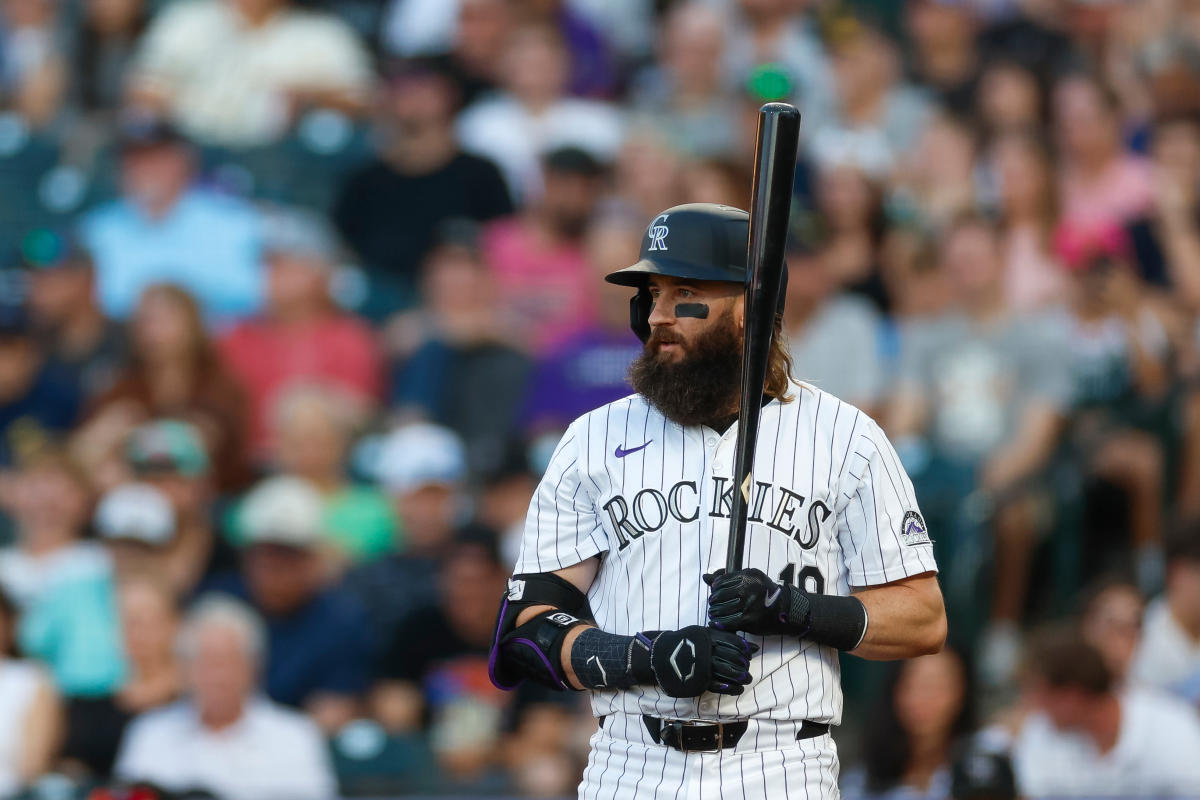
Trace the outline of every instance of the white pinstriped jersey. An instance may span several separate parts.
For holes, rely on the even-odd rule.
[[[724,566],[729,526],[736,424],[723,434],[702,426],[684,427],[670,421],[637,394],[596,409],[575,421],[565,433],[531,502],[515,573],[552,572],[600,555],[601,563],[587,598],[600,629],[623,635],[707,623],[708,588],[701,576]],[[936,570],[932,547],[909,480],[884,432],[865,413],[806,383],[792,383],[790,404],[774,400],[763,407],[749,499],[745,565],[827,594],[848,594],[851,586],[864,588]],[[672,698],[652,687],[592,692],[592,707],[596,716],[620,712],[681,719],[802,719],[839,724],[843,706],[836,650],[792,637],[748,637],[763,647],[751,663],[752,684],[739,697],[705,694],[698,698]]]

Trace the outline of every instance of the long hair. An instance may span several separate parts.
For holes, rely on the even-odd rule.
[[[864,760],[867,773],[867,786],[869,793],[884,792],[895,787],[904,776],[912,755],[911,744],[895,710],[895,696],[906,662],[899,662],[893,665],[885,683],[884,692],[871,718],[873,722],[864,744]],[[973,731],[975,722],[973,702],[974,691],[971,665],[966,662],[962,651],[948,647],[944,651],[958,659],[963,673],[963,702],[950,727],[948,745]]]
[[[194,375],[207,376],[222,372],[220,361],[215,347],[206,330],[203,318],[196,300],[188,291],[177,285],[169,283],[157,283],[149,286],[143,291],[141,303],[151,298],[156,298],[166,301],[184,321],[188,334],[188,364]],[[131,359],[136,368],[142,369],[147,366],[135,334]],[[134,325],[137,325],[135,312]]]
[[[790,402],[793,398],[789,391],[793,375],[793,363],[790,353],[790,348],[784,331],[782,314],[776,314],[774,329],[768,360],[765,390],[766,395],[785,403]]]

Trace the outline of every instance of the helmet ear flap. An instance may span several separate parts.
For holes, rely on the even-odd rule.
[[[647,286],[643,285],[638,288],[637,292],[630,300],[630,323],[633,331],[644,344],[651,336],[651,328],[649,322],[653,301]]]

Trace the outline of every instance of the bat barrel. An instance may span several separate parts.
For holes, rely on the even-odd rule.
[[[756,447],[757,435],[781,285],[799,136],[800,115],[796,107],[783,103],[767,103],[760,108],[756,149],[747,264],[749,276],[745,292],[745,320],[739,425],[735,451],[734,488],[726,568],[731,571],[741,568],[745,544],[748,499],[752,487],[748,485]]]

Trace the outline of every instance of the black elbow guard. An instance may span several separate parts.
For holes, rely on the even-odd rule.
[[[557,690],[571,689],[562,668],[562,648],[568,632],[573,628],[591,621],[591,614],[586,595],[569,582],[555,574],[516,574],[510,581],[500,609],[489,657],[489,677],[494,685],[502,689],[513,689],[526,679]],[[522,612],[530,607],[543,605],[552,606],[518,626],[517,619]]]

